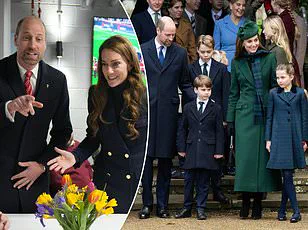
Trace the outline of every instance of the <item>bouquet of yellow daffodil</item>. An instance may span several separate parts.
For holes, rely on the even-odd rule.
[[[62,190],[58,191],[53,199],[49,194],[44,193],[39,196],[36,201],[37,209],[36,217],[40,218],[41,223],[45,227],[43,220],[43,218],[56,218],[57,220],[64,230],[88,230],[97,217],[103,214],[111,214],[114,212],[113,207],[117,206],[117,203],[115,199],[108,200],[106,192],[96,189],[93,183],[91,182],[86,186],[80,189],[74,184],[73,184],[70,176],[66,174],[62,178]]]

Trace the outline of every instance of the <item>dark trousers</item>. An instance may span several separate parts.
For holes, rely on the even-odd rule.
[[[157,183],[156,188],[157,206],[157,210],[163,209],[167,209],[169,197],[169,190],[171,177],[171,173],[172,159],[170,158],[158,158],[158,162]],[[143,201],[143,205],[151,207],[153,206],[153,195],[152,191],[153,175],[153,161],[156,158],[150,157],[146,157],[146,160],[144,168],[142,180],[143,192],[142,197]]]
[[[294,213],[300,213],[297,201],[295,187],[293,181],[293,176],[294,170],[289,170],[285,169],[281,171],[283,179],[283,186],[281,202],[280,208],[279,212],[283,213],[286,211],[286,207],[288,199],[290,199],[291,206],[293,210]]]
[[[193,193],[194,185],[195,183],[196,191],[196,200],[197,206],[196,204],[197,209],[203,209],[205,208],[209,190],[210,178],[210,171],[212,170],[202,169],[187,169],[189,170],[185,170],[184,183],[184,207],[188,209],[192,209],[193,197]]]

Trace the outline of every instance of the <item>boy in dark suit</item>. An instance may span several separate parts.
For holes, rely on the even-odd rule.
[[[197,52],[199,56],[199,59],[192,63],[189,67],[190,82],[194,83],[194,79],[201,74],[209,76],[212,82],[212,90],[211,99],[221,106],[222,110],[223,122],[225,120],[227,109],[228,100],[230,84],[230,75],[227,69],[227,66],[223,64],[216,61],[212,58],[214,50],[214,41],[212,36],[206,35],[202,35],[198,37],[197,48]],[[224,204],[228,203],[228,199],[223,193],[220,188],[221,180],[221,169],[211,172],[211,183],[213,190],[213,196],[214,200],[218,201]],[[183,106],[189,101],[184,100],[185,98],[183,100]],[[194,98],[190,98],[190,100],[194,100]],[[226,148],[225,153],[227,152],[227,145]]]
[[[204,75],[200,75],[194,79],[194,90],[197,95],[197,99],[188,103],[184,106],[182,119],[179,124],[177,136],[177,146],[178,154],[186,158],[184,163],[185,175],[184,182],[185,186],[184,191],[184,206],[179,212],[175,214],[175,218],[181,218],[190,217],[192,208],[194,183],[196,184],[197,220],[205,220],[207,217],[205,213],[206,202],[209,188],[211,171],[219,169],[219,159],[223,157],[224,143],[223,119],[221,109],[219,105],[210,99],[212,88],[212,83],[210,78]]]

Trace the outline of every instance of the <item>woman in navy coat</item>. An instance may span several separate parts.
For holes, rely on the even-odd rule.
[[[294,77],[294,69],[292,64],[282,64],[277,67],[277,81],[280,87],[272,89],[270,92],[268,103],[267,119],[265,137],[267,141],[266,143],[266,147],[270,154],[270,158],[267,165],[267,168],[274,169],[280,169],[283,177],[283,187],[281,205],[278,214],[278,220],[286,220],[286,205],[289,197],[294,213],[290,221],[295,222],[299,221],[301,218],[296,198],[296,193],[293,181],[293,173],[295,168],[304,168],[306,165],[304,152],[307,148],[306,142],[308,139],[308,118],[307,97],[303,89],[291,85]]]
[[[120,36],[113,36],[105,41],[101,46],[99,50],[99,61],[98,65],[99,73],[99,80],[97,85],[90,88],[88,102],[88,106],[89,114],[87,120],[88,125],[87,132],[87,136],[73,153],[58,149],[55,150],[61,155],[48,162],[50,166],[50,170],[62,171],[72,166],[77,167],[101,146],[100,152],[95,159],[93,180],[97,187],[106,191],[109,197],[117,200],[118,205],[115,209],[115,213],[128,213],[138,186],[144,158],[146,141],[147,123],[146,89],[143,82],[138,59],[135,51],[131,44],[127,39]]]

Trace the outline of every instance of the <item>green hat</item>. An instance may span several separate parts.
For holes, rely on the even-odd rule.
[[[248,39],[258,34],[258,25],[254,22],[248,20],[248,21],[245,22],[244,25],[239,28],[237,35],[240,38],[238,39],[244,40]]]

